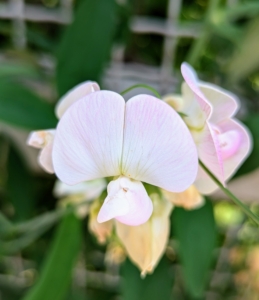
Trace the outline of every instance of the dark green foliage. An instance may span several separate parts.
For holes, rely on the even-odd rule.
[[[65,299],[72,277],[72,272],[76,258],[77,258],[81,244],[81,221],[72,213],[64,217],[59,226],[48,254],[38,281],[24,298],[24,300],[43,300],[50,299],[61,300]]]
[[[185,210],[181,208],[175,208],[172,215],[172,229],[179,244],[178,254],[179,254],[183,272],[183,277],[186,288],[190,295],[196,298],[202,297],[204,293],[208,279],[208,272],[213,259],[213,251],[215,247],[216,237],[217,236],[212,206],[210,202],[207,200],[205,205],[199,209],[190,211]]]
[[[170,263],[166,257],[163,257],[160,262],[156,268],[153,274],[147,275],[143,280],[140,275],[140,270],[128,260],[123,264],[121,272],[123,277],[122,286],[122,300],[156,300],[160,299],[167,300],[171,299],[173,283],[174,280]]]
[[[79,4],[75,13],[74,22],[66,29],[58,51],[57,83],[59,94],[62,95],[77,84],[83,81],[90,80],[99,81],[105,64],[108,60],[112,45],[112,41],[115,29],[116,21],[115,17],[116,7],[117,7],[114,0],[82,0]]]
[[[33,130],[49,128],[54,128],[57,122],[56,118],[54,114],[53,106],[48,103],[42,99],[40,97],[23,86],[22,85],[12,81],[4,81],[4,80],[0,82],[0,120],[9,124],[12,125],[23,128]]]

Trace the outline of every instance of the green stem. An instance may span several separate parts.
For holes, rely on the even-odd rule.
[[[229,198],[233,200],[233,202],[239,206],[244,212],[247,216],[249,216],[258,226],[259,224],[259,217],[254,214],[245,204],[241,201],[230,191],[225,187],[223,185],[210,171],[201,161],[199,161],[200,165],[204,170],[212,179],[221,189]]]
[[[150,86],[145,84],[136,84],[126,89],[119,94],[123,95],[134,89],[139,88],[144,88],[150,90],[157,98],[161,99],[161,95],[157,92],[157,90]]]

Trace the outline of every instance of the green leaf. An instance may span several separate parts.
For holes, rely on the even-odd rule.
[[[70,89],[82,81],[91,80],[99,81],[101,74],[110,54],[115,27],[115,19],[116,5],[114,0],[82,0],[79,4],[75,14],[75,20],[66,30],[62,39],[58,53],[57,78],[57,82],[59,93],[61,96]]]
[[[31,213],[36,203],[35,199],[36,194],[35,189],[35,181],[27,169],[21,157],[13,147],[10,147],[9,155],[8,159],[7,170],[8,177],[7,178],[7,187],[6,185],[7,195],[9,200],[12,204],[14,208],[14,217],[15,221],[19,221],[24,220],[31,217]]]
[[[53,106],[48,103],[32,92],[18,83],[11,81],[2,81],[0,84],[0,121],[2,121],[9,124],[27,129],[33,130],[49,128],[55,128],[57,121],[54,112]]]
[[[252,135],[253,142],[253,146],[252,151],[250,155],[241,167],[237,173],[236,176],[242,175],[251,172],[257,168],[259,167],[259,154],[258,156],[259,150],[259,114],[253,114],[248,116],[246,120],[243,121],[244,123],[249,129]]]
[[[140,270],[136,267],[128,260],[122,265],[121,273],[122,275],[122,300],[157,300],[159,299],[168,300],[171,298],[173,283],[174,280],[170,263],[166,257],[163,257],[160,262],[154,271],[154,273],[146,276],[143,280],[140,276]]]
[[[184,283],[189,294],[193,297],[197,298],[202,297],[207,283],[209,269],[213,259],[213,252],[216,240],[216,230],[212,206],[210,202],[207,200],[205,205],[199,209],[195,210],[187,211],[181,208],[176,208],[173,212],[172,217],[172,228],[175,237],[179,244],[178,252],[183,270]]]
[[[29,292],[23,299],[26,300],[43,300],[50,299],[61,300],[65,299],[71,281],[72,273],[75,261],[78,255],[81,243],[81,221],[73,214],[69,214],[64,217],[59,226],[50,249],[47,255],[45,263],[39,277],[39,279]]]
[[[250,21],[248,24],[244,34],[239,40],[236,51],[229,62],[226,70],[229,77],[232,82],[236,82],[243,79],[259,68],[259,51],[256,50],[259,48],[259,41],[258,37],[259,27],[259,16]]]

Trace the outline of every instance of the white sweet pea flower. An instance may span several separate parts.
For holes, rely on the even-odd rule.
[[[55,136],[52,155],[55,172],[61,181],[71,185],[94,179],[112,176],[118,177],[108,184],[108,195],[101,208],[98,217],[98,222],[105,222],[113,218],[128,225],[139,225],[146,222],[152,213],[153,205],[141,181],[160,187],[173,192],[180,192],[186,190],[193,182],[197,175],[198,162],[196,148],[190,133],[180,116],[165,103],[157,98],[147,95],[139,95],[132,98],[126,103],[122,96],[110,91],[99,91],[88,95],[71,106],[62,117],[58,125]]]
[[[54,173],[52,161],[52,154],[53,140],[55,133],[55,129],[51,129],[47,130],[34,131],[28,136],[27,144],[35,148],[41,149],[39,156],[39,163],[43,169],[49,173]],[[90,93],[100,90],[99,85],[95,82],[87,81],[78,85],[71,90],[66,93],[59,101],[56,106],[55,112],[58,119],[60,119],[69,106],[70,106],[78,100],[83,97]]]

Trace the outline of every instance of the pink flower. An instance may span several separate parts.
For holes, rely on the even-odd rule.
[[[126,103],[120,95],[110,91],[100,91],[89,94],[78,101],[69,108],[60,120],[55,134],[52,157],[55,172],[61,181],[71,185],[86,181],[104,177],[116,176],[115,180],[111,181],[108,186],[108,194],[100,210],[98,217],[98,222],[104,222],[114,218],[127,225],[139,225],[146,222],[152,213],[153,205],[141,181],[154,185],[173,192],[181,192],[188,188],[196,178],[198,165],[197,151],[190,133],[180,116],[165,103],[151,96],[145,95],[139,95],[132,98]]]
[[[182,112],[188,116],[183,118],[191,131],[194,139],[197,146],[199,158],[214,175],[224,184],[226,180],[231,177],[246,158],[250,152],[251,148],[251,140],[249,132],[244,125],[233,117],[236,113],[238,109],[238,101],[234,95],[212,84],[200,82],[194,70],[187,63],[183,63],[181,67],[182,74],[185,80],[182,87],[183,98],[185,105],[182,104],[180,109],[183,108]],[[206,194],[210,193],[217,189],[217,185],[212,180],[203,169],[199,168],[198,175],[195,184],[201,193]]]

